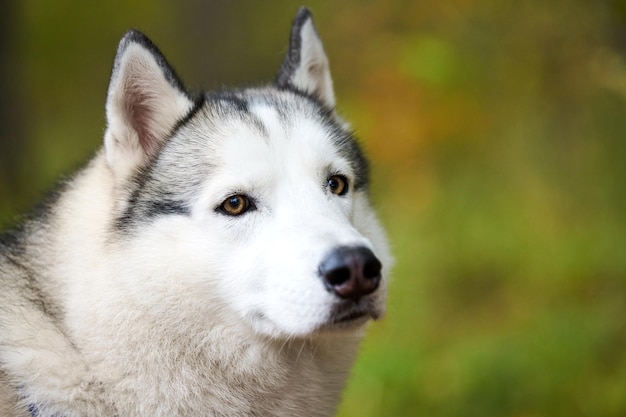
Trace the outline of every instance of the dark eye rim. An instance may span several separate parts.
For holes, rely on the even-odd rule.
[[[331,174],[327,179],[327,185],[330,192],[335,195],[340,196],[344,196],[349,192],[350,186],[348,179],[345,175],[341,174]],[[341,187],[339,192],[334,192],[336,191],[332,188],[336,188],[331,185],[332,180],[339,180]]]
[[[219,213],[230,217],[238,217],[243,215],[248,212],[256,210],[256,206],[253,199],[245,194],[239,193],[235,193],[226,197],[222,202],[215,210]],[[235,212],[229,211],[226,207],[230,200],[236,198],[241,198],[243,201],[243,208],[239,211]]]

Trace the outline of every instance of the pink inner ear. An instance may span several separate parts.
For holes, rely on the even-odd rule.
[[[126,89],[125,111],[131,126],[137,134],[139,143],[146,154],[150,156],[156,154],[158,147],[158,138],[155,131],[155,122],[156,112],[151,104],[154,99],[153,95],[142,90],[141,86],[136,83],[129,83]]]

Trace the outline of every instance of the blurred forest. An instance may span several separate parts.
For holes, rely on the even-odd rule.
[[[309,1],[331,62],[340,113],[351,121],[374,163],[373,197],[392,241],[397,262],[391,285],[387,318],[371,326],[338,416],[519,417],[626,416],[626,2],[619,0],[550,0],[329,1]],[[63,174],[84,162],[100,145],[104,128],[104,98],[117,41],[128,27],[141,28],[156,42],[191,89],[261,83],[272,80],[286,48],[291,21],[300,3],[291,1],[110,0],[106,2],[67,0],[3,1],[0,19],[0,123],[0,225],[8,226]]]

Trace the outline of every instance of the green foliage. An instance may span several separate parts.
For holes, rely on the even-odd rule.
[[[403,54],[401,63],[409,75],[428,85],[441,86],[448,84],[455,80],[458,76],[459,67],[455,60],[455,52],[450,44],[439,38],[426,36],[422,35],[410,40],[405,47]]]

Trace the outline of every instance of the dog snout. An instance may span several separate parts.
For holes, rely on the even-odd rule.
[[[319,269],[320,275],[327,289],[344,299],[357,299],[372,293],[378,288],[380,281],[382,264],[370,249],[363,247],[340,247],[335,249],[327,255],[321,263]]]

